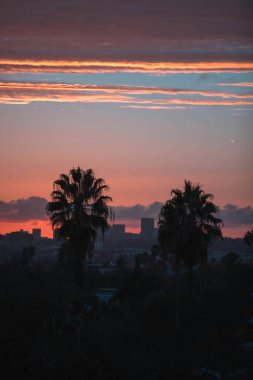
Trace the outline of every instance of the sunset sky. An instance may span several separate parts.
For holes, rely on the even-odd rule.
[[[0,234],[23,228],[29,230],[40,227],[43,235],[51,236],[51,228],[44,211],[46,202],[50,197],[53,182],[60,175],[79,165],[84,169],[93,168],[96,176],[104,178],[108,184],[118,218],[116,222],[126,222],[129,231],[139,231],[139,217],[146,216],[156,217],[162,204],[168,199],[172,188],[182,188],[185,179],[201,184],[204,190],[214,194],[214,202],[220,206],[225,225],[224,234],[228,236],[242,236],[253,224],[253,6],[251,0],[124,0],[2,0],[0,16],[0,166]]]

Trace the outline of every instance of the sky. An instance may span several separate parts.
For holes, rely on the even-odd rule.
[[[133,1],[113,0],[49,0],[1,0],[0,20],[0,234],[20,229],[42,228],[43,236],[52,236],[52,231],[44,209],[53,187],[53,181],[74,167],[92,168],[96,176],[104,178],[109,187],[116,213],[116,223],[126,223],[128,231],[138,231],[140,227],[139,219],[143,216],[157,217],[161,205],[168,199],[173,188],[182,188],[185,179],[201,184],[205,191],[214,195],[214,202],[219,205],[224,222],[224,235],[238,237],[253,227],[253,150],[253,6],[250,0],[176,0],[137,0]]]

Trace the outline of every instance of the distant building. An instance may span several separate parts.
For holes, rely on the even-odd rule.
[[[31,245],[32,243],[32,235],[22,229],[21,229],[18,231],[13,232],[5,234],[6,238],[6,242],[12,244],[16,244]]]
[[[125,224],[114,224],[111,229],[110,232],[110,234],[114,237],[118,238],[119,236],[119,238],[124,236],[125,234]]]
[[[41,229],[33,229],[32,232],[32,237],[33,243],[34,243],[38,242],[41,238]]]
[[[140,234],[143,239],[154,239],[155,235],[154,220],[154,218],[141,218],[141,232]]]

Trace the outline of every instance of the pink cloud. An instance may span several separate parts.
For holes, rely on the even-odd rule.
[[[221,105],[253,105],[253,94],[239,94],[224,92],[209,91],[162,87],[129,86],[123,85],[88,85],[55,83],[28,83],[0,82],[0,103],[5,104],[28,104],[32,102],[64,102],[71,103],[75,102],[88,103],[126,103],[129,108],[141,108],[146,107],[150,109],[166,109],[166,106],[172,105],[174,109],[181,109],[186,105],[204,106]],[[144,99],[135,95],[158,95],[156,94],[172,96],[166,99],[156,99],[158,98]],[[183,95],[199,96],[205,99],[185,98],[178,98]]]

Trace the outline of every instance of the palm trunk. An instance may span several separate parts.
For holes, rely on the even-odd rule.
[[[206,287],[208,274],[208,268],[207,263],[206,261],[202,261],[201,263],[200,261],[199,279],[200,278],[198,286],[199,286],[201,290],[202,288]]]
[[[75,276],[76,284],[78,285],[82,285],[83,279],[83,264],[81,252],[81,250],[80,248],[76,250],[75,261]]]
[[[188,288],[190,301],[192,299],[192,295],[193,281],[193,269],[192,265],[189,265],[188,270]]]
[[[176,287],[175,291],[176,295],[175,304],[175,318],[176,330],[179,330],[179,296],[178,277],[178,270],[176,267],[175,278],[175,283]]]

